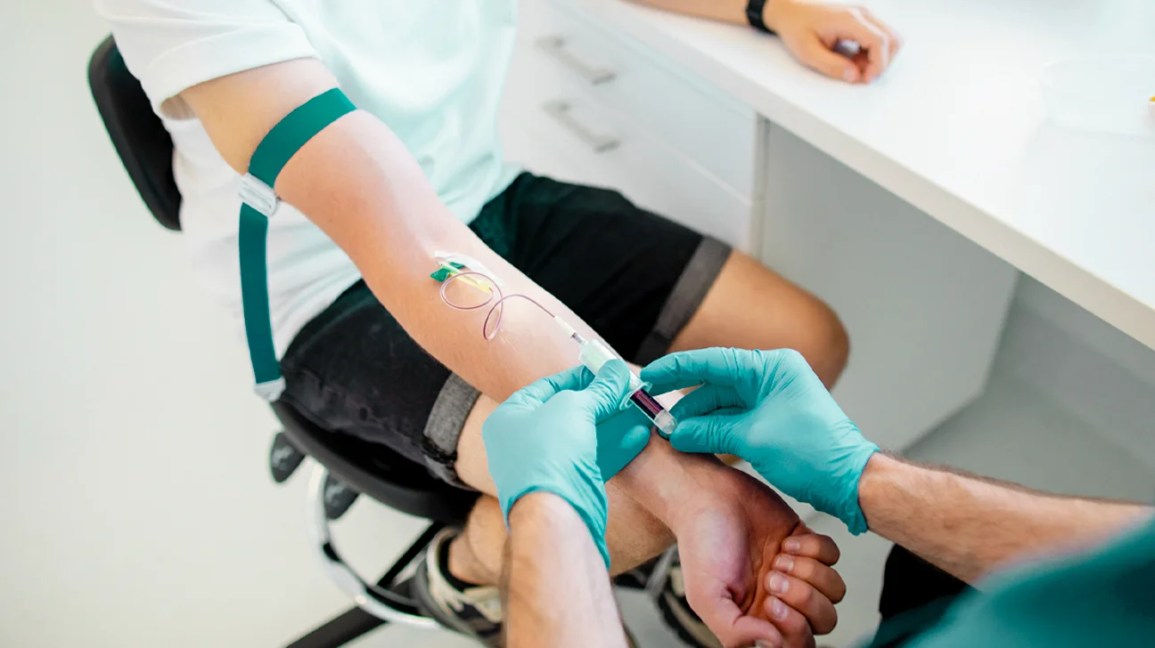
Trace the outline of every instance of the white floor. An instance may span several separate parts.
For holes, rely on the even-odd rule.
[[[5,303],[0,344],[0,408],[0,487],[8,495],[0,500],[0,646],[278,646],[348,605],[319,572],[306,544],[301,475],[285,487],[275,487],[266,474],[265,455],[275,421],[251,392],[243,348],[194,281],[176,235],[162,231],[149,217],[130,187],[90,104],[84,77],[87,55],[106,32],[84,0],[0,2],[0,87],[7,89],[0,110],[0,193],[6,202],[0,244],[0,290]],[[1123,453],[1093,441],[1058,406],[1019,407],[1039,400],[1026,384],[997,378],[992,394],[914,450],[917,457],[941,459],[1041,487],[1149,499],[1154,489],[1150,472]],[[418,522],[363,502],[340,527],[338,539],[360,567],[376,570],[419,529]],[[869,538],[844,541],[844,570],[854,592],[842,607],[843,624],[829,643],[843,646],[870,628],[883,542]],[[369,636],[359,646],[467,646],[450,635],[389,628]],[[670,645],[673,640],[637,597],[626,600],[627,616],[644,645]]]

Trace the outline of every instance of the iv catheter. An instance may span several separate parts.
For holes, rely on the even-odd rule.
[[[578,361],[596,375],[605,363],[613,359],[621,359],[608,345],[597,339],[586,339],[566,321],[529,296],[518,293],[504,294],[498,281],[485,271],[479,262],[463,255],[437,253],[438,268],[430,277],[442,283],[440,294],[444,303],[457,310],[477,310],[490,306],[483,325],[482,336],[487,340],[492,340],[500,328],[504,304],[508,300],[518,298],[528,301],[550,316],[563,333],[579,346]],[[647,390],[647,385],[631,370],[628,401],[638,408],[655,426],[660,436],[667,440],[672,433],[678,421]],[[462,303],[450,297],[448,289],[452,283],[462,283],[486,298],[479,302]],[[628,407],[623,400],[622,407]]]

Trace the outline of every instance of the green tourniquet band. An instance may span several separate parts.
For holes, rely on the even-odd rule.
[[[255,382],[259,384],[275,381],[282,377],[274,346],[268,294],[266,246],[268,225],[268,218],[245,203],[241,205],[238,239],[244,323],[249,351]]]
[[[284,165],[310,140],[323,129],[341,117],[355,110],[355,106],[339,89],[334,88],[310,100],[294,110],[271,129],[255,150],[250,160],[249,173],[269,186],[275,189],[275,182]]]
[[[281,380],[281,372],[275,350],[269,303],[267,256],[268,217],[247,204],[242,204],[239,218],[238,241],[243,310],[246,336],[255,380],[258,386]],[[354,106],[339,89],[334,88],[310,100],[287,115],[264,138],[251,157],[249,173],[272,189],[281,170],[303,145],[339,118],[355,110]],[[266,397],[274,400],[280,393],[269,392]]]

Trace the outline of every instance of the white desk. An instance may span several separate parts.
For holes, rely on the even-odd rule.
[[[1155,3],[1148,0],[977,0],[969,3],[940,0],[871,0],[870,8],[904,34],[906,46],[888,74],[868,88],[824,80],[794,63],[776,40],[741,28],[673,15],[617,0],[564,0],[612,29],[619,30],[704,77],[782,127],[1150,347],[1155,344],[1155,140],[1091,136],[1058,129],[1046,122],[1038,89],[1039,71],[1052,61],[1107,52],[1149,53],[1152,49],[1151,30],[1155,23]]]

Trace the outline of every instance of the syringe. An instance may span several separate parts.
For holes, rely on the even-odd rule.
[[[651,420],[662,437],[668,439],[672,433],[677,421],[655,398],[646,391],[647,385],[631,370],[630,375],[630,394],[628,398],[637,408]],[[605,363],[613,359],[621,359],[614,351],[598,339],[586,339],[564,320],[555,315],[554,320],[579,346],[579,361],[587,368],[596,375]]]

